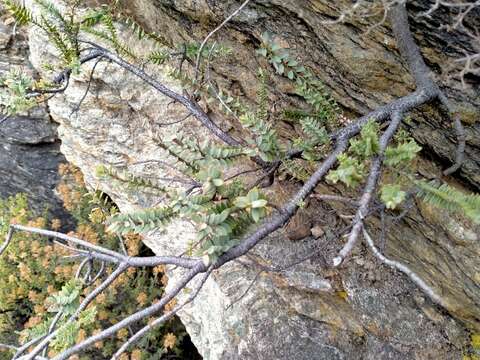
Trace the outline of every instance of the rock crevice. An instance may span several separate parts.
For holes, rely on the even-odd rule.
[[[0,121],[0,197],[5,198],[20,193],[26,193],[31,209],[39,215],[47,208],[52,216],[63,219],[65,224],[71,221],[65,210],[61,201],[55,194],[55,188],[59,181],[58,167],[60,163],[64,163],[65,159],[60,150],[60,142],[57,135],[57,124],[52,121],[48,113],[48,108],[44,105],[35,108],[27,114],[17,116],[3,117]],[[14,69],[34,75],[34,70],[28,60],[28,44],[26,34],[24,30],[13,31],[13,23],[7,21],[6,17],[2,15],[0,23],[0,74],[3,75]]]

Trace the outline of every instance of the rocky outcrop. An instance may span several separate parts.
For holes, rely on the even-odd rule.
[[[4,198],[20,193],[26,193],[31,207],[37,214],[41,214],[47,208],[52,216],[70,221],[64,209],[61,201],[55,194],[55,188],[59,180],[58,169],[59,164],[65,162],[65,158],[60,152],[60,143],[57,137],[56,125],[50,118],[46,106],[39,106],[28,113],[20,116],[11,116],[0,121],[0,197]],[[31,74],[33,69],[28,61],[28,44],[24,29],[13,32],[13,24],[4,16],[0,24],[0,76],[14,68]]]
[[[204,359],[460,359],[466,336],[465,327],[480,332],[480,254],[479,229],[464,221],[418,202],[404,219],[390,227],[384,249],[388,256],[406,263],[440,294],[448,305],[446,309],[437,308],[404,276],[380,265],[361,246],[340,270],[332,270],[327,264],[343,243],[334,232],[345,225],[337,214],[346,211],[337,205],[316,203],[312,200],[303,226],[316,229],[317,238],[310,236],[293,243],[284,230],[256,247],[252,255],[256,262],[285,269],[278,272],[259,272],[258,266],[237,262],[229,263],[213,274],[194,303],[184,308],[179,315]],[[235,49],[235,56],[214,65],[212,75],[225,88],[248,101],[254,101],[257,83],[255,76],[260,60],[253,55],[261,34],[265,29],[278,35],[279,39],[318,74],[350,116],[356,116],[413,90],[413,81],[398,53],[388,25],[382,25],[365,34],[364,30],[377,19],[361,19],[334,26],[324,26],[321,21],[338,14],[350,1],[258,0],[251,3],[244,12],[218,34],[217,40]],[[156,143],[159,138],[182,130],[202,136],[210,136],[193,118],[170,126],[161,125],[177,120],[186,113],[182,107],[161,96],[138,79],[111,64],[98,65],[87,96],[79,111],[72,112],[86,92],[89,70],[75,77],[67,91],[48,102],[52,116],[58,122],[63,154],[82,170],[88,183],[107,192],[124,211],[158,204],[155,196],[95,178],[95,169],[99,164],[129,169],[134,174],[153,179],[160,179],[164,171],[157,162],[172,160]],[[124,2],[128,11],[149,29],[160,32],[173,44],[197,41],[238,6],[238,1],[170,1],[137,0]],[[455,146],[453,129],[431,106],[425,106],[413,115],[411,130],[424,149],[420,170],[425,176],[438,175],[453,159]],[[463,115],[467,132],[466,162],[459,174],[447,180],[470,189],[480,189],[479,96],[478,87],[461,88],[459,82],[452,82],[444,89]],[[435,71],[469,44],[454,35],[436,30],[436,18],[425,22],[414,22],[414,29],[428,63]],[[157,254],[177,254],[183,252],[195,232],[189,223],[176,222],[166,234],[153,234],[144,240]],[[42,63],[52,59],[52,50],[40,33],[31,32],[32,63],[40,70]],[[272,103],[291,102],[292,86],[276,77],[270,90]],[[180,90],[180,85],[155,69],[155,77],[173,89]],[[278,121],[285,137],[296,130]],[[317,191],[346,191],[321,185]],[[147,51],[137,42],[131,44],[138,52]],[[276,181],[272,193],[287,186]],[[411,11],[417,11],[424,2],[413,3]],[[171,271],[170,287],[179,275]],[[309,260],[293,265],[306,256]],[[378,226],[378,220],[372,220],[371,226]]]

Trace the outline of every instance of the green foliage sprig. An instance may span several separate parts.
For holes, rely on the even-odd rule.
[[[133,213],[116,215],[110,221],[110,229],[119,232],[135,231],[142,232],[158,229],[163,229],[176,219],[185,219],[191,221],[197,229],[196,253],[208,257],[209,261],[214,261],[220,254],[236,244],[238,237],[245,232],[248,227],[266,215],[268,202],[257,189],[247,189],[241,181],[227,181],[223,174],[225,169],[229,168],[245,156],[257,156],[266,162],[280,161],[280,171],[303,181],[307,180],[310,174],[306,167],[303,159],[288,159],[288,149],[292,147],[303,149],[303,158],[311,162],[319,159],[329,142],[327,127],[331,128],[339,112],[338,106],[327,94],[322,84],[285,50],[279,48],[273,41],[264,45],[264,51],[259,50],[259,54],[267,56],[278,74],[296,82],[298,92],[310,107],[311,111],[299,119],[304,136],[287,145],[281,143],[276,131],[270,109],[268,90],[269,77],[265,70],[260,69],[258,73],[259,86],[257,94],[257,105],[255,109],[251,109],[236,98],[208,83],[204,87],[186,72],[171,68],[167,68],[169,75],[178,80],[188,88],[194,90],[194,97],[202,93],[208,103],[217,102],[220,109],[228,115],[233,115],[248,133],[245,147],[225,147],[209,141],[200,144],[196,139],[180,134],[168,139],[159,141],[158,145],[166,150],[177,162],[176,167],[187,176],[201,184],[190,188],[186,192],[167,190],[169,201],[161,207]],[[168,52],[161,51],[151,55],[151,62],[162,64],[170,59]],[[198,49],[194,46],[183,48],[187,56],[197,56]],[[207,46],[204,50],[211,55],[222,56],[221,46],[218,54]]]
[[[32,78],[26,75],[22,72],[18,70],[12,70],[0,77],[0,106],[2,106],[6,114],[11,115],[24,112],[32,108],[36,103],[33,98],[28,98],[28,91],[33,88],[35,82]]]
[[[321,81],[315,77],[313,73],[300,64],[290,53],[288,49],[282,48],[274,39],[271,33],[266,32],[262,34],[262,46],[257,50],[257,54],[261,55],[267,58],[269,62],[275,69],[277,74],[286,76],[288,79],[296,81],[296,88],[297,94],[303,97],[307,103],[311,105],[315,111],[314,116],[322,120],[326,120],[331,121],[341,113],[340,109]]]
[[[420,197],[426,202],[432,205],[446,210],[453,213],[462,213],[476,224],[480,224],[480,195],[476,194],[467,194],[447,184],[435,185],[434,183],[425,181],[415,181],[415,185],[421,190]]]
[[[407,163],[413,160],[421,149],[421,147],[412,139],[408,139],[408,140],[399,144],[395,147],[390,146],[386,148],[385,155],[385,163],[387,166],[394,167],[399,165],[403,163]]]
[[[69,253],[63,248],[37,235],[18,232],[0,259],[0,276],[4,279],[0,284],[0,343],[24,343],[33,338],[46,334],[54,318],[58,316],[59,334],[50,345],[49,357],[54,357],[56,353],[77,343],[86,337],[130,314],[161,296],[167,280],[164,267],[149,269],[131,269],[121,276],[82,313],[78,320],[67,324],[66,319],[73,314],[82,298],[90,288],[80,280],[71,280],[79,266],[62,258]],[[98,192],[90,193],[85,189],[81,173],[70,166],[60,166],[63,179],[57,190],[79,223],[73,236],[121,252],[118,236],[107,232],[102,222],[116,211],[108,197]],[[178,320],[173,319],[161,327],[156,329],[133,350],[131,356],[140,359],[148,356],[177,355],[181,353],[180,344],[186,333]],[[10,222],[41,228],[47,227],[47,220],[43,217],[33,219],[24,196],[19,195],[14,198],[0,202],[0,236],[5,237]],[[96,358],[109,358],[127,338],[130,333],[122,331],[114,338],[98,343],[81,357],[82,360]],[[130,256],[151,255],[136,234],[126,234],[123,239],[126,250]],[[53,220],[51,225],[55,230],[59,225],[59,220]],[[12,356],[0,352],[0,359],[8,359]],[[146,325],[146,321],[132,329],[136,331]],[[100,264],[93,263],[92,271],[98,271]],[[107,265],[104,277],[114,270]],[[100,279],[90,286],[98,286]]]
[[[281,163],[279,170],[280,174],[282,175],[286,174],[292,177],[293,179],[304,182],[308,180],[312,174],[311,170],[308,163],[302,159],[284,159]]]
[[[398,184],[388,184],[381,187],[381,196],[380,198],[385,205],[387,209],[394,209],[403,202],[406,198],[406,192],[401,190],[401,186]]]
[[[209,167],[196,168],[196,172],[188,172],[202,185],[192,192],[170,191],[168,195],[170,200],[168,204],[160,207],[135,212],[128,214],[117,214],[109,219],[109,230],[123,234],[128,232],[143,233],[154,230],[163,230],[173,221],[177,219],[188,220],[195,224],[197,230],[197,254],[206,257],[209,261],[213,261],[226,250],[237,243],[238,237],[246,231],[250,225],[258,221],[266,215],[267,201],[263,195],[255,188],[246,193],[241,183],[233,181],[226,181],[215,158],[211,158]],[[200,151],[200,148],[189,148],[189,152]],[[228,155],[215,152],[216,157]],[[200,161],[206,161],[205,157]],[[108,176],[108,172],[103,174]]]
[[[377,123],[373,120],[369,120],[362,129],[358,138],[350,140],[350,145],[347,153],[339,155],[338,159],[339,165],[336,170],[331,170],[327,176],[326,179],[334,183],[341,182],[350,187],[356,187],[363,181],[365,174],[366,163],[369,158],[378,153],[379,147],[379,141],[378,136],[379,128]]]
[[[252,109],[221,89],[217,89],[210,81],[204,82],[203,76],[193,76],[179,69],[171,69],[168,73],[193,91],[192,97],[204,96],[207,103],[217,102],[221,110],[237,119],[247,133],[246,146],[232,147],[222,146],[210,141],[200,143],[194,138],[180,134],[158,143],[176,160],[179,169],[193,184],[185,191],[160,186],[151,181],[138,178],[124,171],[102,169],[97,175],[126,183],[132,188],[151,189],[167,197],[167,204],[158,208],[127,214],[115,214],[110,222],[110,229],[122,233],[131,231],[142,232],[163,228],[177,218],[186,218],[198,226],[198,253],[208,256],[210,262],[234,244],[243,231],[266,215],[268,202],[255,188],[249,189],[239,181],[225,180],[225,170],[247,156],[260,158],[267,163],[279,163],[279,171],[302,181],[307,180],[310,174],[308,166],[317,161],[329,150],[329,133],[338,127],[341,110],[322,82],[291,55],[290,51],[279,45],[271,34],[264,33],[258,54],[266,58],[277,74],[295,83],[296,93],[305,101],[305,108],[284,110],[284,115],[300,125],[303,136],[282,142],[277,134],[274,114],[270,113],[268,86],[268,73],[261,68],[258,74],[259,84],[256,109]],[[72,69],[78,69],[79,37],[80,33],[87,33],[105,41],[121,55],[136,59],[136,54],[119,39],[115,21],[119,19],[115,4],[90,11],[85,15],[75,15],[76,2],[65,15],[49,0],[34,0],[44,11],[36,18],[25,8],[10,0],[2,0],[20,24],[32,23],[44,30],[61,55],[63,63]],[[358,187],[364,179],[370,159],[379,153],[379,125],[374,121],[369,121],[356,139],[351,139],[349,150],[338,158],[339,166],[326,177],[328,181],[343,183],[350,187]],[[384,163],[392,172],[398,172],[415,158],[421,148],[411,139],[398,139],[397,145],[386,148]],[[191,60],[197,59],[200,48],[199,43],[187,43],[176,47],[177,53],[170,53],[165,48],[155,49],[145,57],[153,64],[162,65],[179,55]],[[32,85],[24,78],[12,78],[7,85],[11,102],[2,99],[2,104],[12,112],[31,104],[25,94]],[[383,184],[379,196],[389,209],[394,209],[407,198],[402,183]],[[139,39],[148,39],[162,46],[166,45],[165,39],[156,33],[145,31],[137,22],[127,17],[124,22]],[[201,56],[213,59],[231,55],[231,48],[216,44],[204,46]],[[293,148],[302,150],[302,159],[289,159],[287,153]],[[463,209],[466,214],[471,212],[465,202]]]
[[[34,0],[34,3],[39,6],[40,11],[39,15],[35,16],[24,6],[19,4],[13,0],[2,0],[6,8],[20,25],[26,25],[31,24],[43,30],[49,40],[59,52],[62,63],[61,65],[71,69],[75,72],[79,72],[80,38],[81,34],[89,34],[100,40],[109,44],[121,55],[131,58],[137,57],[129,46],[119,39],[115,23],[114,24],[115,16],[114,12],[115,6],[105,6],[95,9],[91,9],[84,16],[78,11],[79,1],[72,1],[68,7],[65,14],[53,2],[46,0]]]
[[[73,279],[66,282],[58,292],[53,294],[46,299],[47,313],[46,319],[37,325],[29,329],[25,329],[23,333],[23,337],[28,340],[34,339],[47,333],[55,318],[59,316],[56,325],[59,329],[58,334],[51,343],[52,348],[57,352],[63,351],[75,344],[78,335],[81,329],[88,330],[95,323],[97,312],[96,307],[93,306],[82,312],[76,321],[67,322],[68,318],[74,314],[80,303],[80,297],[82,289],[82,285],[80,281]]]
[[[170,44],[165,37],[160,34],[156,32],[150,31],[145,30],[145,28],[132,18],[130,16],[126,16],[120,13],[119,20],[123,21],[138,38],[139,40],[143,40],[147,39],[152,41],[158,45],[162,47],[169,47]]]
[[[153,192],[159,195],[163,195],[167,193],[166,187],[155,183],[154,181],[137,176],[135,176],[127,171],[118,171],[110,166],[110,168],[102,165],[96,166],[96,177],[108,177],[115,181],[125,184],[131,189],[137,189],[142,188],[149,192]]]
[[[213,165],[220,168],[224,168],[230,166],[235,162],[241,160],[244,156],[249,154],[248,149],[240,147],[234,147],[219,144],[207,139],[201,142],[194,138],[180,134],[172,136],[168,139],[164,139],[157,142],[159,146],[167,151],[176,160],[179,167],[179,171],[183,173],[189,177],[201,170],[199,169]]]
[[[380,189],[380,199],[385,205],[387,209],[395,209],[407,199],[407,192],[403,189],[406,184],[417,186],[421,191],[418,196],[429,204],[451,212],[462,213],[476,223],[480,223],[480,195],[474,194],[466,194],[446,184],[440,185],[422,180],[415,180],[412,169],[405,168],[416,158],[421,148],[413,139],[401,130],[395,138],[397,144],[386,148],[384,156],[384,163],[389,171],[393,172],[395,180],[393,183],[384,183]],[[372,157],[378,155],[379,149],[379,126],[371,119],[362,129],[360,135],[355,139],[350,140],[350,146],[347,153],[341,154],[338,158],[339,165],[337,169],[329,172],[327,179],[333,183],[342,182],[349,187],[357,188],[364,179],[366,166]]]
[[[378,154],[380,149],[379,140],[379,127],[378,123],[373,120],[370,120],[362,127],[359,138],[350,140],[350,144],[349,151],[360,160],[364,160]]]
[[[356,187],[361,183],[364,178],[365,174],[365,167],[364,163],[358,160],[357,158],[349,156],[346,154],[340,154],[338,158],[339,165],[337,169],[330,171],[326,179],[333,183],[342,182],[349,187]]]
[[[30,10],[14,1],[15,0],[3,0],[3,4],[4,4],[6,10],[14,17],[20,27],[21,26],[26,25],[33,21],[33,17]]]
[[[100,166],[97,170],[97,176],[123,182],[133,189],[155,189],[165,195],[166,204],[160,207],[133,212],[129,214],[115,214],[108,222],[110,231],[125,234],[131,232],[140,233],[164,229],[175,219],[185,219],[193,223],[198,228],[196,254],[208,257],[209,261],[214,261],[222,252],[236,244],[238,237],[246,231],[250,225],[260,220],[267,212],[267,201],[255,188],[248,191],[239,179],[225,179],[224,170],[244,158],[251,150],[246,148],[221,145],[209,140],[201,142],[191,137],[179,134],[170,138],[158,141],[158,145],[167,151],[178,162],[173,166],[187,179],[191,179],[191,186],[184,191],[179,188],[160,187],[152,182],[137,178],[124,170],[120,171]]]
[[[138,211],[128,214],[117,214],[110,218],[110,222],[109,231],[121,234],[135,233],[140,234],[145,233],[149,231],[161,229],[170,223],[177,213],[170,207],[163,207],[159,208],[155,208],[142,211]]]
[[[261,48],[257,50],[258,54],[265,57],[274,68],[277,74],[284,76],[291,80],[295,81],[296,93],[304,99],[307,104],[311,106],[311,111],[306,111],[302,109],[287,109],[283,114],[289,119],[299,122],[305,135],[306,136],[295,139],[292,145],[296,148],[301,149],[303,158],[309,161],[315,161],[320,159],[325,150],[325,146],[329,141],[328,132],[334,130],[338,125],[337,118],[341,115],[341,111],[339,107],[320,80],[314,76],[314,74],[299,63],[290,53],[287,49],[281,47],[270,33],[266,32],[262,35],[262,44]],[[298,176],[291,174],[297,178],[303,175]]]
[[[262,41],[261,47],[256,52],[260,55],[267,58],[269,62],[275,69],[277,74],[286,76],[291,80],[293,80],[300,74],[305,72],[305,68],[297,62],[298,61],[291,57],[287,49],[282,48],[274,39],[273,35],[268,32],[264,32],[261,37]]]
[[[254,146],[252,154],[260,156],[265,161],[270,162],[276,159],[280,151],[280,147],[277,135],[271,124],[268,123],[259,118],[252,113],[247,113],[242,115],[239,119],[242,125],[246,128],[250,130],[255,137],[253,140],[250,140],[250,144]]]
[[[342,154],[338,158],[339,165],[336,170],[331,170],[325,179],[333,183],[342,182],[348,187],[357,188],[364,180],[367,173],[366,170],[372,158],[379,155],[380,146],[379,143],[379,135],[380,129],[378,124],[373,120],[369,120],[361,129],[359,136],[350,140],[350,145],[347,152]],[[409,172],[406,173],[401,169],[411,163],[421,149],[412,138],[400,132],[401,136],[396,136],[397,146],[387,146],[383,159],[387,169],[395,174],[393,183],[384,183],[380,188],[380,199],[385,205],[387,209],[394,209],[402,203],[407,197],[407,193],[402,189],[407,182],[411,184]]]

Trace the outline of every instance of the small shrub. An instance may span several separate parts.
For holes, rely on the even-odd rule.
[[[62,310],[64,314],[57,326],[61,327],[67,316],[92,288],[100,283],[101,278],[88,288],[79,281],[72,281],[78,268],[78,262],[65,261],[64,256],[71,255],[68,250],[39,236],[26,233],[17,232],[9,247],[0,259],[0,278],[4,279],[0,284],[0,343],[23,343],[42,334],[47,330],[58,311]],[[168,279],[163,266],[150,269],[131,269],[119,278],[89,306],[77,323],[65,327],[50,347],[48,356],[52,356],[65,348],[81,341],[103,328],[107,327],[161,297]],[[57,191],[64,201],[65,206],[77,220],[77,228],[68,234],[120,252],[120,237],[107,232],[103,223],[106,217],[116,213],[116,208],[106,196],[99,192],[89,193],[84,185],[81,171],[69,165],[63,165],[60,170],[63,177]],[[182,344],[188,344],[188,338],[184,328],[178,319],[174,318],[162,326],[152,331],[130,352],[130,358],[135,359],[159,358],[166,354],[182,357]],[[54,219],[49,222],[46,217],[34,218],[29,210],[25,196],[18,195],[5,201],[0,201],[0,236],[4,238],[11,222],[35,227],[58,229],[61,225],[60,220]],[[129,330],[119,332],[115,338],[97,344],[80,359],[109,358],[130,335]],[[122,239],[129,256],[154,255],[142,243],[140,236],[127,233]],[[0,359],[8,359],[12,356],[7,352],[0,352]],[[113,271],[113,267],[106,267],[104,277]],[[133,331],[139,330],[146,322],[139,324]],[[95,263],[93,271],[98,270],[99,265]],[[189,356],[195,358],[196,354]]]

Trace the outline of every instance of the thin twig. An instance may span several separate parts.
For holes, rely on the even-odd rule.
[[[166,123],[157,123],[156,125],[160,126],[160,127],[173,125],[176,124],[177,124],[186,120],[193,115],[190,113],[189,113],[182,118],[178,120]]]
[[[197,56],[196,63],[195,67],[196,79],[198,79],[198,76],[201,58],[202,56],[202,52],[206,44],[211,37],[218,31],[223,27],[234,17],[250,2],[250,0],[246,0],[238,9],[231,14],[216,28],[207,35],[200,46]]]
[[[97,287],[93,291],[88,294],[80,304],[73,315],[72,314],[68,320],[67,318],[66,324],[77,320],[78,317],[97,296],[101,293],[116,280],[119,276],[125,272],[128,267],[124,262],[123,264],[119,265],[115,271],[111,274]],[[35,356],[39,354],[50,342],[57,334],[60,328],[47,335],[25,358],[25,360],[33,360]]]
[[[103,260],[100,264],[100,268],[95,276],[91,279],[87,285],[88,286],[89,286],[94,283],[98,279],[102,276],[105,269],[105,263]]]
[[[457,143],[455,159],[454,163],[450,167],[443,171],[443,175],[447,176],[452,174],[460,169],[464,161],[464,155],[466,144],[466,135],[465,130],[461,122],[459,114],[455,114],[453,109],[450,104],[446,96],[442,93],[438,96],[441,103],[446,109],[450,117],[453,118],[453,123],[455,128],[457,139]]]
[[[41,335],[31,340],[19,347],[17,351],[12,358],[12,360],[16,360],[17,359],[27,350],[32,346],[41,341],[46,335]]]
[[[91,70],[89,77],[88,84],[87,82],[87,87],[82,97],[79,102],[72,110],[70,114],[70,116],[71,116],[79,110],[83,102],[87,96],[90,89],[94,74],[95,71],[97,66],[103,58],[103,56],[100,56],[95,62]]]
[[[333,259],[333,266],[338,267],[350,253],[354,247],[358,239],[359,233],[363,226],[363,222],[368,211],[372,197],[377,186],[377,183],[381,173],[383,161],[384,153],[389,143],[402,121],[402,113],[393,113],[391,122],[379,141],[379,150],[377,155],[372,162],[366,184],[359,202],[359,206],[353,221],[354,225],[350,234],[347,242],[338,254],[338,256]]]
[[[48,336],[48,335],[52,334],[55,329],[55,328],[63,315],[63,309],[56,314],[49,327],[48,331],[46,335]],[[47,352],[49,347],[49,343],[47,343],[42,352],[42,356],[44,357],[47,356]]]
[[[114,251],[95,245],[83,240],[57,232],[19,225],[12,224],[11,228],[18,230],[60,239],[88,249],[88,251],[73,248],[74,251],[82,252],[89,256],[111,262],[113,258],[119,261],[116,262],[127,263],[132,267],[139,267],[163,265],[175,265],[186,268],[194,268],[200,260],[192,258],[183,258],[171,256],[132,257],[126,256]],[[102,256],[103,254],[107,256]]]
[[[238,146],[239,142],[221,129],[210,118],[196,102],[187,97],[175,92],[149,75],[144,71],[136,66],[126,61],[117,55],[98,45],[93,43],[89,43],[93,46],[96,46],[101,55],[133,74],[158,91],[162,94],[178,102],[188,109],[192,115],[196,117],[205,127],[221,140],[229,145]]]
[[[432,301],[444,307],[448,308],[448,305],[441,296],[440,296],[414,272],[407,266],[401,263],[387,258],[376,248],[374,243],[372,239],[364,227],[363,228],[363,234],[368,246],[372,251],[375,256],[383,263],[406,274],[423,292],[425,292]]]
[[[73,346],[54,357],[53,360],[66,360],[71,356],[85,349],[96,342],[112,336],[118,331],[135,323],[151,316],[157,313],[183,289],[184,289],[193,278],[202,271],[204,271],[204,267],[202,263],[196,268],[191,270],[182,280],[177,283],[173,289],[168,293],[158,302],[129,316],[99,333],[88,338],[80,343]],[[32,359],[25,359],[28,360],[34,360]]]
[[[76,272],[75,277],[77,279],[79,279],[84,267],[90,262],[91,262],[91,259],[87,257],[81,262]]]
[[[128,341],[123,344],[114,355],[111,360],[119,359],[120,355],[126,351],[129,347],[139,341],[143,336],[154,328],[161,325],[177,314],[183,307],[190,303],[196,298],[209,276],[213,270],[211,267],[207,272],[203,274],[199,284],[196,289],[191,294],[182,304],[177,306],[173,309],[164,315],[150,323],[144,327],[128,339]]]
[[[128,252],[125,246],[125,244],[122,237],[123,236],[117,235],[122,253],[126,256],[128,256]]]
[[[248,293],[256,282],[260,276],[265,270],[262,269],[257,272],[254,278],[250,283],[246,290],[238,297],[231,302],[225,309],[226,311],[233,307],[236,304],[242,300]]]
[[[255,169],[250,169],[239,172],[228,177],[224,179],[225,182],[230,181],[237,177],[250,173],[257,172],[261,170],[263,170],[263,168],[257,168]]]
[[[15,229],[12,227],[10,227],[6,236],[6,238],[4,242],[0,248],[0,257],[9,245],[13,237],[13,236]]]

